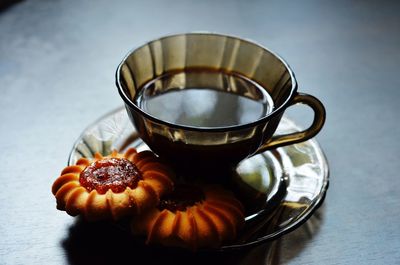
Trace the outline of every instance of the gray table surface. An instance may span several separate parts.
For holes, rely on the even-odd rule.
[[[400,89],[400,5],[398,1],[164,1],[87,1],[32,1],[20,2],[0,12],[0,181],[0,264],[137,264],[137,258],[148,257],[148,263],[173,260],[158,258],[152,252],[136,253],[116,239],[113,232],[96,225],[92,227],[78,226],[74,219],[55,209],[55,200],[50,191],[51,184],[65,165],[72,144],[86,126],[105,113],[123,105],[114,84],[114,73],[117,65],[128,50],[149,40],[171,33],[194,31],[211,31],[230,34],[252,39],[274,50],[289,62],[296,74],[299,84],[299,90],[316,96],[325,104],[327,111],[327,123],[317,137],[330,163],[331,177],[330,186],[324,205],[310,221],[315,223],[312,230],[302,227],[273,244],[266,244],[243,253],[203,256],[189,262],[189,256],[174,255],[175,262],[198,263],[265,264],[269,262],[283,264],[400,264],[400,165],[399,161],[400,143],[399,107]],[[289,112],[296,119],[302,119],[302,110],[296,107]]]

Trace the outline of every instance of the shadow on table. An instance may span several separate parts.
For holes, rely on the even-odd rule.
[[[82,220],[78,220],[70,229],[68,238],[62,243],[67,255],[68,260],[70,265],[93,264],[99,265],[108,264],[174,264],[189,264],[193,265],[200,264],[205,264],[209,265],[216,264],[241,264],[249,251],[211,252],[200,252],[196,253],[172,249],[164,249],[144,246],[142,242],[135,239],[127,232],[121,229],[115,225],[107,222],[88,223]],[[259,246],[265,248],[264,252],[268,252],[268,245]],[[259,263],[251,263],[254,264],[264,264],[262,259]]]
[[[142,244],[144,242],[134,238],[127,232],[114,224],[107,222],[101,222],[89,223],[79,219],[76,222],[70,229],[68,238],[61,243],[66,252],[68,261],[70,265],[96,264],[98,265],[109,264],[164,264],[188,264],[192,265],[201,264],[205,264],[209,265],[216,264],[278,264],[283,260],[289,260],[293,257],[297,256],[307,244],[307,243],[318,231],[323,218],[322,217],[323,213],[321,208],[310,220],[299,228],[294,232],[288,235],[282,240],[266,243],[259,246],[238,251],[218,252],[199,252],[195,253],[188,251],[182,251],[173,249],[148,247]],[[290,238],[294,236],[293,240]],[[299,243],[301,239],[302,244]]]
[[[24,0],[0,0],[0,14],[8,8],[15,4],[22,2]]]

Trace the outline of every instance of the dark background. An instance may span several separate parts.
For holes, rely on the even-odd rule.
[[[317,229],[299,229],[274,244],[274,263],[293,264],[400,264],[400,177],[399,144],[400,52],[400,2],[396,1],[178,1],[101,1],[31,0],[9,5],[12,1],[1,1],[0,23],[0,264],[90,264],[137,263],[135,256],[155,258],[152,252],[132,253],[132,248],[107,227],[86,227],[55,208],[55,200],[50,191],[51,184],[64,166],[73,143],[85,127],[102,115],[122,105],[114,83],[115,68],[128,50],[150,40],[167,34],[194,31],[209,31],[230,34],[254,40],[278,53],[290,64],[297,76],[300,91],[314,95],[323,102],[327,110],[327,123],[317,137],[330,163],[331,177],[330,186],[324,206],[318,212]],[[196,261],[262,264],[269,262],[270,243],[244,253],[221,256],[200,257]],[[296,106],[288,112],[296,120],[309,120],[311,113]],[[175,260],[188,261],[185,257],[177,255]]]

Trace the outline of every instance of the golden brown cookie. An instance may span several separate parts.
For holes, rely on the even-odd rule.
[[[133,234],[144,234],[147,238],[146,244],[160,244],[166,246],[171,246],[187,248],[194,250],[198,248],[214,248],[220,246],[222,242],[234,239],[238,231],[244,225],[244,210],[242,204],[234,197],[232,193],[217,186],[207,186],[203,187],[191,185],[181,185],[175,187],[174,192],[162,197],[157,207],[149,210],[138,216],[134,216],[131,226]]]
[[[142,213],[146,209],[156,206],[159,202],[159,198],[165,193],[170,192],[173,188],[173,173],[165,164],[161,163],[157,157],[150,151],[145,151],[138,153],[135,148],[130,148],[124,154],[120,154],[115,151],[110,155],[104,157],[97,153],[93,159],[82,158],[77,161],[76,165],[68,166],[62,170],[61,175],[57,178],[52,187],[52,192],[55,196],[57,201],[57,209],[64,210],[71,216],[82,215],[88,220],[112,219],[117,220],[124,216]]]

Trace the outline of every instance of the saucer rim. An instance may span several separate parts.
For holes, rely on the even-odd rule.
[[[319,149],[319,159],[321,159],[320,163],[325,165],[325,170],[321,173],[323,176],[323,182],[319,191],[316,199],[308,208],[307,212],[303,214],[300,218],[291,223],[289,226],[285,226],[270,234],[258,237],[258,238],[250,242],[240,244],[224,245],[215,249],[199,249],[199,251],[207,251],[218,252],[240,250],[260,245],[264,243],[270,242],[280,238],[285,235],[295,230],[301,226],[314,215],[315,211],[319,209],[325,200],[330,182],[330,175],[329,164],[326,155],[315,137],[304,142],[311,142],[318,151]],[[93,122],[86,126],[79,136],[74,142],[68,157],[67,165],[73,165],[74,153],[78,146],[82,141],[83,138],[89,130],[105,119],[118,113],[123,111],[126,107],[121,106],[102,115]],[[296,130],[301,130],[290,118],[284,117],[282,118],[289,121]],[[131,128],[135,131],[134,127]]]

